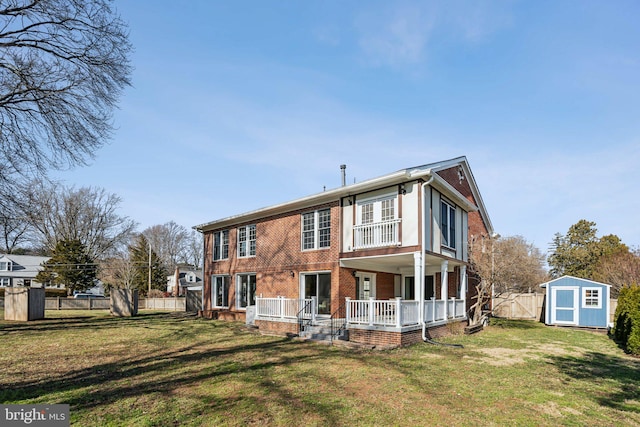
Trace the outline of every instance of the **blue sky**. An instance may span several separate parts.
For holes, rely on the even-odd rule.
[[[172,220],[187,227],[320,192],[340,185],[340,164],[347,164],[347,182],[364,180],[413,166],[466,155],[497,233],[504,236],[521,235],[545,252],[555,233],[564,233],[581,218],[597,222],[599,235],[616,234],[629,246],[640,246],[639,198],[640,126],[640,4],[636,1],[321,1],[115,1],[116,6],[129,27],[133,46],[133,87],[127,89],[115,116],[116,132],[110,143],[99,151],[91,165],[56,174],[70,185],[99,186],[123,198],[121,213],[140,223],[140,229]]]

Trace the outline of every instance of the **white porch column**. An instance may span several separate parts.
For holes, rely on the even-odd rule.
[[[346,297],[345,300],[345,320],[346,324],[350,324],[351,312],[350,313],[351,308],[350,302],[351,298],[350,297]]]
[[[424,275],[422,269],[423,264],[421,252],[414,252],[414,291],[415,297],[419,302],[419,318],[418,320],[421,324],[424,320]]]
[[[369,321],[369,325],[372,326],[373,326],[375,312],[374,311],[375,306],[374,303],[374,298],[370,297],[368,303],[369,301],[368,311]]]
[[[448,306],[447,302],[448,298],[448,272],[447,274],[448,266],[448,261],[442,261],[441,266],[441,300],[444,301],[444,319],[448,319]]]
[[[316,296],[312,296],[311,299],[311,320],[313,325],[317,324],[316,323],[317,307],[318,307],[317,302],[317,298]],[[304,305],[304,301],[303,299],[303,303]]]

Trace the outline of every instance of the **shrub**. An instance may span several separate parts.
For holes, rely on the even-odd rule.
[[[156,289],[151,289],[147,296],[150,298],[162,298],[164,297],[164,293],[160,290]]]
[[[615,323],[613,332],[615,340],[621,344],[631,353],[636,355],[640,354],[640,287],[637,283],[632,285],[623,287],[620,291],[618,299],[618,304],[614,317]]]

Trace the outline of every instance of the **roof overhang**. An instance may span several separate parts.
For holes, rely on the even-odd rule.
[[[479,201],[480,207],[476,206],[438,175],[436,171],[457,165],[462,165],[467,176],[473,177],[464,156],[450,160],[402,170],[382,176],[357,183],[347,185],[287,202],[228,217],[194,226],[195,231],[204,232],[226,228],[240,224],[255,221],[267,217],[338,201],[342,198],[359,194],[384,187],[415,180],[426,180],[433,178],[431,185],[449,197],[454,202],[468,212],[480,211],[489,228],[492,228],[473,178],[471,186],[475,200]]]

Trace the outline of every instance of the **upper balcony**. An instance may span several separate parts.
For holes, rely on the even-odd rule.
[[[401,219],[394,219],[385,221],[353,226],[354,245],[354,249],[369,249],[401,245],[400,232],[400,227]]]

